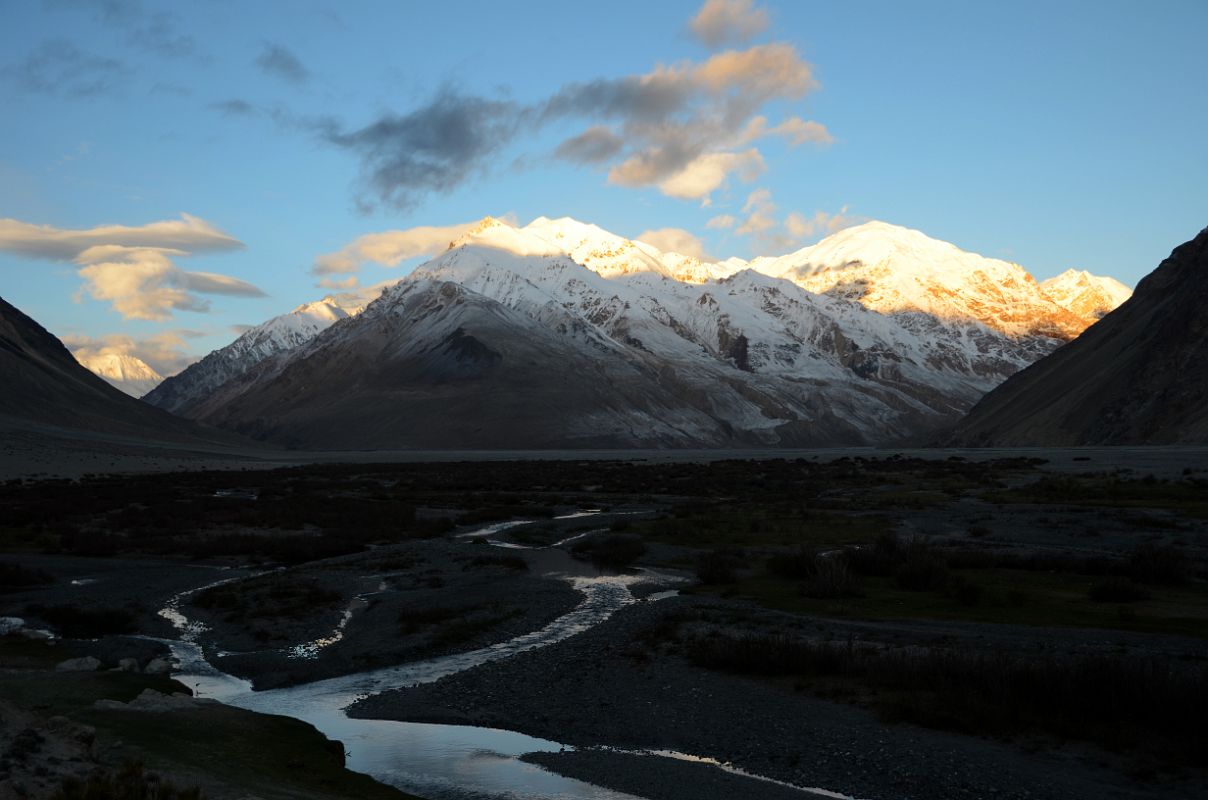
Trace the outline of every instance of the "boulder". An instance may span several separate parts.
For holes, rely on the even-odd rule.
[[[92,656],[84,656],[84,657],[69,659],[59,663],[55,666],[56,671],[64,672],[77,671],[95,671],[101,668],[102,662],[98,659]]]

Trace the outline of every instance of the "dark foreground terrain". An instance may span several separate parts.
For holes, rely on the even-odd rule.
[[[304,723],[169,695],[185,689],[168,678],[168,648],[157,641],[181,635],[159,611],[169,604],[205,629],[199,640],[215,666],[266,689],[477,650],[540,628],[575,608],[580,593],[550,574],[634,575],[631,601],[608,619],[562,641],[359,701],[354,716],[486,726],[514,730],[574,747],[525,757],[547,769],[649,799],[809,796],[792,787],[817,787],[861,798],[1008,797],[1199,797],[1208,792],[1208,742],[1201,733],[1208,697],[1208,465],[1172,451],[1158,475],[1122,468],[1119,459],[1067,453],[1051,464],[1035,453],[974,462],[959,456],[652,463],[606,461],[374,464],[9,482],[0,487],[0,615],[9,634],[0,638],[0,796],[83,797],[77,781],[174,784],[173,796],[238,797],[399,797],[400,793],[342,769],[341,750]],[[775,782],[723,771],[713,761]],[[254,745],[263,757],[239,757]]]

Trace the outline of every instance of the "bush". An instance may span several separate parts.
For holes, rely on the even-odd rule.
[[[146,773],[141,763],[128,761],[117,771],[95,771],[85,782],[75,778],[66,778],[52,796],[52,800],[203,800],[203,796],[198,788],[181,789],[152,773]]]
[[[737,573],[742,564],[743,558],[742,551],[730,549],[723,549],[706,552],[700,555],[697,560],[696,569],[696,575],[703,584],[712,585],[734,583],[737,579]]]
[[[581,540],[571,549],[576,555],[585,556],[595,564],[620,570],[630,565],[646,553],[646,547],[641,537],[633,534],[612,533],[604,536]]]
[[[53,582],[53,577],[48,573],[42,570],[28,568],[16,563],[8,562],[0,562],[0,591],[16,589],[49,584]]]
[[[947,585],[948,573],[946,562],[922,539],[914,539],[905,547],[905,557],[894,573],[895,581],[900,588],[910,591],[926,591],[939,589]]]
[[[135,615],[127,609],[98,607],[85,608],[72,604],[54,606],[35,605],[28,608],[28,612],[41,618],[58,630],[62,636],[69,638],[92,639],[111,634],[126,634],[136,632]]]
[[[1123,603],[1143,601],[1150,597],[1149,592],[1128,578],[1114,577],[1096,582],[1089,590],[1088,595],[1091,600],[1097,602],[1116,602]]]
[[[1176,584],[1184,582],[1188,579],[1190,572],[1190,561],[1183,552],[1171,546],[1161,546],[1151,543],[1145,543],[1138,546],[1130,556],[1128,564],[1128,574],[1132,579],[1145,583],[1168,584]]]

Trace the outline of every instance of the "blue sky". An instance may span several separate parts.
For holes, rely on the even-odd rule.
[[[1016,261],[1042,279],[1074,266],[1134,283],[1208,222],[1207,3],[1197,0],[1151,2],[812,2],[716,0],[707,15],[699,2],[519,2],[181,3],[0,0],[0,100],[0,218],[11,220],[0,232],[0,294],[72,343],[119,337],[164,372],[229,341],[238,325],[253,324],[324,294],[319,280],[372,282],[403,274],[415,258],[348,271],[313,271],[317,260],[370,233],[466,223],[485,215],[572,216],[633,238],[649,230],[678,229],[710,256],[782,254],[852,220],[879,219],[912,227],[971,251]],[[183,218],[196,220],[139,232],[146,225]]]

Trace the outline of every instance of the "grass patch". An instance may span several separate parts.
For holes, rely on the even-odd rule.
[[[1040,731],[1068,738],[1094,741],[1109,747],[1141,750],[1172,763],[1200,766],[1208,763],[1208,740],[1202,736],[1202,720],[1208,712],[1208,669],[1202,664],[1172,664],[1165,660],[1107,655],[1024,657],[1006,653],[930,648],[875,648],[846,643],[804,641],[783,635],[714,636],[693,638],[683,644],[687,656],[699,666],[743,674],[807,678],[830,676],[853,680],[878,690],[873,705],[891,719],[978,734],[1008,734]]]
[[[749,599],[765,607],[804,615],[862,619],[930,619],[1040,626],[1098,628],[1183,635],[1208,638],[1208,585],[1197,582],[1178,586],[1151,587],[1149,599],[1122,605],[1092,601],[1088,594],[1097,580],[1093,577],[1001,569],[950,571],[948,583],[941,590],[924,592],[902,589],[892,577],[864,577],[860,582],[861,597],[813,598],[802,593],[800,582],[764,571],[723,587],[701,586],[689,591],[718,592]],[[970,593],[977,593],[977,599],[970,603]]]
[[[26,612],[45,621],[55,628],[61,635],[68,638],[91,639],[112,634],[127,634],[136,632],[136,615],[128,609],[108,607],[84,607],[74,604],[67,604],[50,606],[35,604],[27,607]]]

